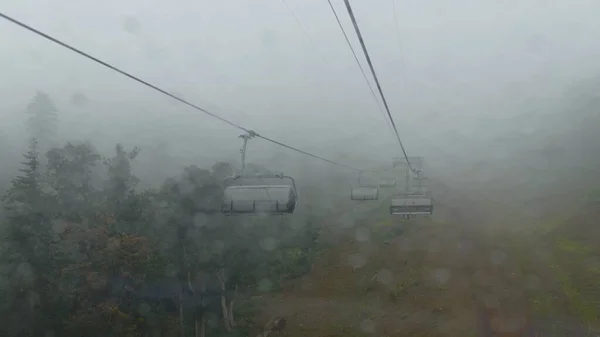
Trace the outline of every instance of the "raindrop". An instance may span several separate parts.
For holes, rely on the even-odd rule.
[[[215,313],[207,312],[205,314],[207,325],[212,328],[216,328],[219,327],[219,320],[216,314]]]
[[[377,275],[377,280],[381,283],[386,285],[391,284],[393,280],[393,276],[391,272],[390,271],[386,269],[383,269],[379,271]]]
[[[496,296],[492,294],[487,294],[483,296],[483,303],[486,309],[494,309],[499,307],[500,303],[499,298]]]
[[[259,212],[258,214],[258,218],[262,221],[266,221],[269,217],[268,213],[264,212]]]
[[[31,50],[29,53],[32,59],[36,61],[40,61],[42,59],[43,55],[43,53],[41,51],[37,50]]]
[[[258,284],[258,290],[262,292],[269,292],[272,288],[272,283],[269,279],[265,278],[264,278],[260,280]]]
[[[134,17],[129,15],[123,17],[122,22],[122,28],[126,31],[131,34],[137,34],[141,29],[141,25],[138,20]]]
[[[399,244],[400,249],[404,251],[405,252],[410,252],[414,250],[414,248],[412,242],[406,238],[403,238]]]
[[[432,274],[433,279],[439,284],[443,284],[447,283],[450,278],[450,273],[447,269],[443,268],[438,268],[433,271]]]
[[[212,257],[212,255],[210,251],[204,250],[198,254],[198,258],[197,256],[199,262],[203,262],[204,263],[210,261],[210,260]]]
[[[341,227],[346,228],[350,228],[354,226],[355,222],[355,221],[352,215],[350,214],[346,214],[342,216],[341,219],[340,224],[341,222]]]
[[[168,277],[173,277],[177,275],[178,269],[174,264],[170,263],[165,268],[165,276]]]
[[[348,264],[352,266],[354,268],[359,268],[363,267],[366,263],[367,261],[365,257],[363,255],[359,254],[352,254],[348,256]]]
[[[181,181],[177,183],[179,190],[180,194],[184,195],[189,194],[191,194],[194,190],[194,185],[184,181]]]
[[[429,252],[434,253],[440,252],[441,251],[441,247],[440,240],[436,239],[434,239],[429,242],[428,247]]]
[[[479,270],[478,270],[474,273],[473,277],[475,284],[482,286],[488,285],[491,283],[490,280],[490,276],[483,271]]]
[[[538,55],[544,52],[548,45],[548,41],[547,37],[543,34],[536,34],[532,36],[527,40],[527,47],[528,51],[534,54],[538,54]]]
[[[32,308],[38,305],[39,301],[40,301],[40,297],[38,293],[34,291],[32,291],[31,293],[30,291],[28,298],[27,296],[27,301],[28,303]]]
[[[298,218],[292,218],[291,221],[290,227],[294,230],[300,230],[304,227],[304,223]]]
[[[88,274],[88,283],[92,289],[96,290],[100,290],[104,288],[105,287],[107,282],[106,281],[105,277],[100,275],[98,272],[93,272]]]
[[[151,44],[147,44],[142,47],[143,49],[142,53],[143,52],[144,54],[148,59],[157,61],[165,58],[166,56],[165,50],[161,48]]]
[[[151,308],[147,303],[143,302],[138,305],[138,310],[137,308],[138,313],[142,316],[145,316],[149,314],[151,309]]]
[[[368,319],[366,319],[362,321],[360,325],[361,329],[362,330],[366,333],[371,334],[375,332],[375,324],[372,320]]]
[[[525,287],[529,290],[535,290],[539,289],[540,285],[540,280],[537,276],[533,275],[530,275],[526,277],[525,283]]]
[[[368,228],[363,227],[356,229],[356,240],[360,242],[366,242],[370,240],[370,232]]]
[[[505,262],[507,255],[506,253],[500,250],[496,250],[491,253],[490,258],[491,262],[495,265],[499,265]]]
[[[24,284],[28,285],[33,284],[34,280],[34,275],[33,270],[30,264],[26,262],[21,262],[17,267],[16,272],[19,277]]]
[[[223,253],[225,249],[225,244],[224,242],[220,240],[216,240],[213,244],[213,253],[217,255],[219,255]]]
[[[276,249],[277,245],[278,244],[277,239],[270,237],[265,237],[261,242],[261,247],[266,251],[272,251]]]
[[[73,105],[81,107],[86,105],[89,101],[88,97],[83,93],[81,92],[76,92],[72,94],[70,100]]]
[[[194,222],[195,226],[200,227],[204,227],[208,225],[210,220],[206,214],[202,213],[196,213],[194,216]]]
[[[262,45],[269,48],[276,47],[278,43],[278,39],[277,35],[274,31],[270,29],[267,29],[263,31],[262,36]]]
[[[210,278],[211,277],[209,273],[202,271],[201,271],[196,274],[196,280],[203,283],[207,283]]]
[[[52,229],[55,234],[60,234],[64,232],[67,229],[68,225],[67,223],[61,220],[56,220],[58,221],[53,221],[52,225]]]

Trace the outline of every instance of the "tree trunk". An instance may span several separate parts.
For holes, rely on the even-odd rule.
[[[235,321],[233,312],[234,302],[235,304],[234,300],[231,300],[228,307],[230,324],[233,328],[237,327],[237,323]]]
[[[221,298],[221,303],[223,318],[224,325],[226,330],[229,331],[233,330],[232,329],[229,316],[229,311],[228,311],[226,299],[224,295],[222,295]]]
[[[179,299],[179,310],[180,330],[180,335],[181,337],[185,337],[185,330],[184,317],[183,298],[183,288],[182,290],[180,286]]]
[[[223,319],[224,326],[227,331],[231,331],[232,327],[228,308],[227,304],[226,293],[226,285],[225,281],[224,270],[220,269],[217,273],[217,277],[220,285],[221,291],[221,304]]]
[[[200,336],[201,337],[205,337],[206,333],[206,320],[204,314],[201,319]]]
[[[234,308],[235,300],[237,293],[237,283],[234,288],[234,292],[230,299],[229,300],[229,304],[228,308],[229,314],[230,323],[233,328],[237,327],[237,323],[235,322],[234,315]]]

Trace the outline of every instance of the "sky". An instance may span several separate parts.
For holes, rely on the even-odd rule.
[[[343,38],[326,0],[180,0],[176,1],[138,0],[119,1],[61,0],[0,0],[0,11],[26,23],[114,65],[257,132],[289,144],[318,151],[323,143],[340,144],[366,155],[398,156],[398,147]],[[561,92],[574,81],[600,73],[600,23],[596,18],[600,3],[590,0],[553,1],[531,0],[352,0],[353,8],[398,128],[411,156],[439,147],[452,154],[452,143],[443,138],[452,133],[472,136],[489,134],[496,121],[526,114],[550,112]],[[180,155],[207,153],[220,143],[237,156],[239,131],[121,76],[10,23],[0,20],[0,91],[3,97],[0,109],[5,134],[22,126],[24,106],[37,90],[47,91],[58,105],[63,131],[75,138],[93,137],[106,139],[106,146],[117,139],[131,143],[147,143],[152,138],[164,138],[173,143],[198,144]],[[369,71],[342,0],[332,1],[364,68]],[[72,106],[69,99],[79,91],[91,100],[85,107]],[[276,151],[272,145],[256,144],[259,150]]]

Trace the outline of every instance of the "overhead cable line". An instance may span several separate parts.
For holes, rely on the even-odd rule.
[[[237,124],[219,116],[205,109],[187,101],[135,76],[128,73],[114,66],[76,48],[24,23],[5,14],[0,11],[0,17],[25,29],[74,52],[80,55],[104,66],[148,87],[157,91],[167,96],[204,113],[225,123],[236,128],[261,139],[316,159],[338,166],[357,171],[361,170],[318,156],[283,143],[259,134],[249,129],[243,127]]]
[[[380,111],[381,112],[386,123],[392,132],[394,132],[392,126],[388,120],[382,107],[368,78],[361,64],[351,43],[335,9],[331,1],[332,0],[327,0],[342,33],[343,34],[347,44],[352,53],[357,64],[365,80],[366,84],[367,84],[374,99],[377,104]]]
[[[398,46],[400,53],[400,63],[401,71],[404,76],[401,76],[403,80],[405,86],[405,90],[409,89],[407,78],[407,70],[403,54],[403,48],[401,36],[400,34],[399,19],[396,8],[395,0],[391,0],[393,12]]]
[[[408,167],[416,175],[418,172],[412,168],[407,154],[398,132],[396,125],[392,116],[384,94],[382,90],[381,86],[374,68],[370,57],[354,15],[353,11],[349,2],[349,0],[344,0],[346,7],[351,19],[362,48],[364,54],[373,76],[387,113],[395,132],[398,141],[402,151]]]
[[[296,23],[299,27],[308,40],[309,42],[315,50],[318,50],[313,40],[304,27],[298,17],[292,9],[288,4],[286,0],[281,0],[281,1],[287,9],[294,19]],[[319,53],[321,57],[325,64],[329,67],[331,67],[331,65],[330,64],[322,53]]]

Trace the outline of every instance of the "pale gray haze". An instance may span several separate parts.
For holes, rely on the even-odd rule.
[[[600,226],[600,0],[349,0],[407,155],[415,169],[412,176],[387,116],[344,0],[331,0],[369,82],[365,79],[326,0],[0,0],[0,293],[0,336],[257,336],[316,336],[476,336],[500,336],[551,335],[539,332],[553,330],[553,336],[600,336]],[[261,136],[248,141],[246,168],[241,171],[240,130],[3,19],[5,14]],[[295,178],[295,184],[283,179],[279,171]]]
[[[287,0],[310,37],[306,35],[280,0],[175,1],[144,1],[0,0],[2,11],[58,38],[240,124],[290,144],[328,154],[342,142],[362,156],[380,155],[386,160],[399,150],[359,71],[325,0]],[[472,1],[395,1],[398,23],[397,31],[391,0],[355,1],[355,12],[408,152],[433,158],[457,151],[454,146],[469,146],[504,133],[537,127],[508,120],[516,116],[550,114],[556,110],[560,94],[573,82],[600,71],[599,51],[600,23],[595,17],[600,7],[596,1]],[[1,21],[2,130],[13,137],[20,134],[23,107],[38,88],[48,92],[59,107],[62,135],[66,138],[94,138],[110,147],[117,140],[132,144],[144,144],[156,138],[165,139],[176,149],[179,141],[194,144],[194,148],[179,149],[180,155],[222,158],[223,153],[210,153],[217,143],[236,152],[238,131],[7,22]],[[342,2],[333,2],[367,72],[368,68]],[[84,108],[68,103],[75,92],[83,92],[90,100]]]

